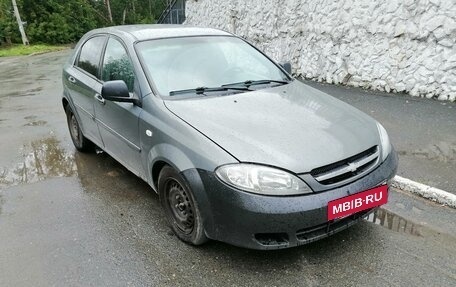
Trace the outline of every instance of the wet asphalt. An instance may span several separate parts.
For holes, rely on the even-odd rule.
[[[385,208],[350,229],[323,240],[301,247],[284,250],[264,252],[243,249],[214,241],[197,248],[181,243],[171,232],[165,221],[156,195],[147,185],[105,154],[82,154],[75,151],[68,135],[64,114],[60,102],[61,86],[60,79],[61,67],[70,51],[64,51],[28,57],[0,59],[0,286],[405,286],[456,286],[456,211],[398,191],[391,192],[389,202]],[[375,93],[369,97],[363,91],[316,84],[334,95],[341,97],[361,108],[382,105],[378,111],[400,110],[399,101]],[[373,116],[383,121],[400,153],[408,138],[412,143],[418,136],[408,129],[406,138],[398,141],[399,133],[394,130],[394,116],[379,115],[374,112]],[[435,101],[417,101],[400,97],[403,106],[411,102],[415,109],[425,111],[429,109],[440,114],[455,110]],[[442,134],[434,127],[428,132],[436,135],[436,142],[456,143],[454,135]],[[401,166],[404,157],[417,158],[431,166],[436,159],[405,153],[401,157]],[[417,141],[411,150],[434,144],[434,141],[423,141],[421,145]],[[442,179],[451,183],[452,179],[441,173]],[[406,119],[420,127],[423,123]]]

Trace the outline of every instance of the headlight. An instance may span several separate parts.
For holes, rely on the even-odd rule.
[[[391,149],[391,144],[387,132],[383,126],[379,123],[377,123],[377,125],[379,132],[381,141],[382,149],[382,160],[385,160],[390,153],[392,148]]]
[[[216,173],[221,180],[230,185],[245,191],[265,195],[293,195],[311,193],[312,191],[301,179],[287,172],[274,168],[252,164],[231,164],[217,168]]]

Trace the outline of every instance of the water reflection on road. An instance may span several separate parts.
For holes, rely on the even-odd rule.
[[[104,153],[99,154],[93,153],[84,154],[76,151],[72,146],[67,150],[61,145],[59,140],[54,135],[47,138],[36,140],[24,145],[21,149],[22,151],[22,156],[18,162],[8,166],[0,166],[0,188],[41,181],[54,177],[77,177],[86,192],[113,190],[119,191],[117,195],[121,194],[127,196],[131,196],[128,192],[135,188],[142,190],[150,190],[150,187],[143,181],[131,173],[125,168],[111,157]]]
[[[0,186],[8,186],[21,184],[35,182],[51,177],[64,177],[76,175],[77,170],[77,166],[74,159],[74,151],[67,151],[60,147],[59,142],[54,136],[48,138],[37,140],[32,142],[28,145],[24,145],[23,150],[24,152],[21,161],[11,167],[0,167]]]
[[[401,232],[417,236],[421,236],[420,229],[421,226],[411,222],[398,215],[384,209],[377,209],[375,212],[370,214],[366,219],[368,221],[387,228],[394,231]]]

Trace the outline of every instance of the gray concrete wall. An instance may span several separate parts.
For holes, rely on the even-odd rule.
[[[278,61],[288,60],[292,62],[295,74],[307,78],[330,83],[351,85],[390,92],[405,92],[411,95],[456,101],[456,0],[333,0],[289,0],[285,1],[273,0],[188,0],[186,9],[187,17],[186,24],[214,27],[227,30],[247,39]]]

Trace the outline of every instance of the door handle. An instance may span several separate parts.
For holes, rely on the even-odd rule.
[[[97,93],[98,94],[95,94],[94,98],[102,104],[104,105],[105,104],[105,100],[101,95]]]
[[[70,76],[68,77],[68,81],[70,81],[72,83],[76,83],[76,79],[74,77]]]

